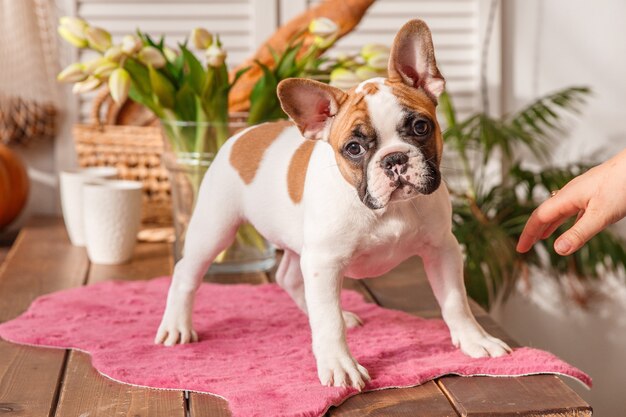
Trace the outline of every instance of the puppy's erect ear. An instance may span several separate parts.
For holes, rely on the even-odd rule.
[[[336,115],[341,105],[348,96],[341,90],[319,82],[307,79],[291,78],[280,81],[277,91],[282,108],[296,123],[304,137],[308,139],[321,139],[325,129],[330,122],[330,118]]]
[[[402,27],[397,34],[392,45],[388,67],[389,79],[393,81],[400,81],[414,88],[421,88],[436,102],[439,95],[443,92],[445,85],[445,80],[437,68],[431,34],[427,25],[421,20],[411,20]]]

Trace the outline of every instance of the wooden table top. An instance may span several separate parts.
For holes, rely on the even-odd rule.
[[[82,352],[21,346],[0,340],[0,415],[37,417],[42,416],[71,417],[120,416],[179,417],[224,417],[230,415],[226,401],[213,396],[185,392],[154,390],[117,383],[102,376],[91,367],[89,356]],[[336,417],[367,416],[591,416],[591,408],[556,376],[542,375],[513,378],[465,377],[446,376],[414,388],[382,390],[354,396],[338,407],[330,409],[327,415]],[[172,268],[169,245],[161,243],[139,243],[132,262],[126,265],[108,266],[90,264],[84,249],[72,246],[69,242],[62,221],[55,218],[35,218],[23,229],[0,268],[0,322],[14,318],[25,310],[34,298],[50,292],[112,279],[139,280],[169,274]],[[345,286],[363,293],[368,300],[385,307],[403,310],[424,317],[439,317],[439,310],[422,270],[419,260],[415,257],[385,276],[370,280],[346,280]],[[272,280],[272,274],[253,273],[249,274],[216,276],[213,280],[222,283],[264,283]],[[511,344],[516,345],[490,318],[479,306],[471,303],[477,318],[487,330]]]

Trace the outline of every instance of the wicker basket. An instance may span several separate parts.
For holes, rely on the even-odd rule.
[[[74,126],[73,133],[79,165],[83,167],[106,166],[117,167],[121,179],[143,182],[143,193],[142,224],[152,226],[168,226],[172,224],[170,188],[167,171],[161,163],[161,155],[164,150],[160,127],[154,126],[105,125],[100,122],[102,105],[107,101],[108,91],[104,91],[94,99],[92,114],[93,124],[78,124]]]
[[[0,142],[9,145],[19,144],[28,146],[39,140],[51,140],[55,137],[56,118],[57,112],[55,106],[50,103],[38,103],[31,100],[27,100],[17,97],[10,97],[0,94]]]

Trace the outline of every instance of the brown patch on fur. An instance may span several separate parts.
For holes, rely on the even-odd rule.
[[[292,201],[297,204],[302,200],[309,161],[316,143],[314,140],[305,140],[296,150],[293,155],[289,165],[287,177],[287,183],[288,193]]]
[[[250,184],[254,178],[262,160],[264,154],[267,149],[280,134],[287,128],[294,125],[288,121],[280,121],[278,122],[264,123],[249,130],[235,141],[232,147],[230,157],[230,163],[240,175],[245,184]]]
[[[401,81],[394,81],[386,80],[385,84],[391,88],[393,94],[399,102],[401,106],[415,111],[419,113],[427,114],[435,123],[435,140],[432,149],[428,149],[428,154],[437,154],[437,163],[439,164],[441,159],[443,147],[443,141],[440,127],[437,120],[436,107],[434,102],[430,98],[422,89],[418,89],[408,86]]]

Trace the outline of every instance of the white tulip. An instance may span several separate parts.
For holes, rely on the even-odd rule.
[[[102,81],[94,76],[90,76],[83,81],[75,83],[72,90],[73,94],[80,94],[94,90],[99,87],[102,83]]]
[[[73,63],[61,71],[57,76],[57,80],[61,82],[69,83],[73,83],[82,81],[86,79],[88,75],[84,72],[84,65],[80,63]]]
[[[107,31],[103,29],[95,27],[88,27],[85,31],[85,37],[89,43],[90,47],[100,52],[106,51],[111,45],[111,34]]]
[[[166,64],[166,60],[160,50],[155,47],[151,46],[147,46],[142,48],[138,55],[139,60],[146,65],[150,65],[156,69],[162,68]]]
[[[120,45],[115,45],[107,49],[104,54],[104,58],[112,62],[120,63],[125,54]]]
[[[130,76],[126,70],[122,68],[119,68],[112,72],[108,83],[111,96],[117,104],[121,104],[127,99],[128,93],[130,89],[131,81]]]
[[[213,35],[205,29],[201,28],[196,28],[192,30],[190,38],[195,48],[198,49],[204,50],[210,47],[213,42]]]
[[[122,40],[122,44],[121,48],[124,53],[131,56],[138,52],[142,49],[143,45],[142,41],[138,37],[131,35],[125,35]]]
[[[212,44],[207,50],[206,53],[207,64],[212,67],[220,67],[225,61],[227,55],[225,51],[216,44]]]

